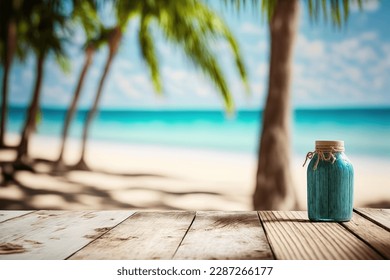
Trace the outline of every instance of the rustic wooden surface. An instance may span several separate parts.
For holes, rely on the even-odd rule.
[[[342,223],[343,226],[358,236],[362,240],[367,244],[369,244],[387,259],[390,259],[390,236],[389,231],[366,219],[358,214],[354,213],[352,220],[350,222]]]
[[[195,216],[195,212],[141,212],[136,214],[130,219],[127,220],[111,231],[93,242],[88,246],[71,257],[71,259],[171,259],[173,256]],[[115,248],[115,250],[107,250],[107,248]]]
[[[296,211],[286,212],[273,211],[271,212],[266,211],[259,214],[264,223],[265,229],[268,234],[270,243],[274,253],[277,259],[307,259],[311,260],[326,259],[383,259],[373,249],[338,223],[312,223],[308,221],[305,213]]]
[[[355,211],[366,218],[367,218],[390,231],[390,209],[370,209],[366,208],[364,209],[358,209]]]
[[[390,209],[355,209],[352,221],[337,223],[310,222],[307,217],[307,213],[302,211],[257,211],[236,212],[212,211],[71,211],[0,211],[0,259],[215,259],[386,259],[390,259]]]
[[[130,211],[121,212],[115,211],[38,211],[6,221],[0,224],[0,259],[64,259],[91,242],[134,213]]]
[[[25,215],[32,212],[33,211],[2,211],[4,212],[0,212],[0,223],[14,218],[16,217]]]
[[[260,223],[257,212],[203,212],[197,212],[196,218],[189,231],[174,257],[176,259],[272,259],[272,254],[265,235]]]

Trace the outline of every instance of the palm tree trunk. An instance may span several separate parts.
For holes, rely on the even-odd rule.
[[[3,81],[2,86],[2,98],[1,113],[0,134],[0,148],[4,148],[5,146],[5,137],[6,127],[5,129],[7,118],[8,95],[8,86],[9,66],[7,61],[4,65]]]
[[[62,139],[60,152],[59,157],[57,161],[57,167],[61,166],[63,169],[63,156],[65,148],[66,141],[69,130],[70,124],[75,114],[81,91],[85,78],[87,72],[90,66],[95,50],[91,47],[86,49],[84,65],[80,74],[77,86],[74,93],[73,98],[66,116],[62,133]]]
[[[39,106],[39,102],[43,77],[43,67],[45,55],[40,55],[37,59],[37,72],[35,86],[31,102],[29,107],[24,126],[22,131],[20,143],[17,148],[17,157],[16,161],[19,163],[26,163],[26,158],[28,154],[28,143],[33,132],[34,132],[36,123],[36,117],[38,112]]]
[[[4,68],[2,88],[2,100],[1,111],[0,134],[0,147],[6,147],[5,140],[6,127],[7,117],[8,95],[8,88],[9,74],[16,46],[16,24],[14,20],[10,20],[7,29],[7,41],[5,45],[4,58]]]
[[[93,119],[96,114],[101,97],[102,93],[103,86],[112,63],[113,59],[116,54],[120,44],[122,36],[122,32],[119,26],[116,26],[112,31],[109,36],[108,40],[109,46],[109,55],[107,59],[103,74],[100,80],[96,96],[92,107],[90,111],[88,112],[83,131],[82,142],[82,147],[81,156],[79,161],[74,167],[74,169],[85,170],[89,169],[85,161],[86,144],[91,124]]]
[[[100,80],[96,96],[92,107],[89,111],[87,115],[83,130],[82,143],[82,148],[80,160],[78,162],[74,167],[74,169],[84,170],[88,170],[89,169],[85,161],[86,144],[92,121],[96,114],[97,113],[98,105],[100,101],[102,93],[102,90],[114,56],[110,53],[107,59],[103,74]]]
[[[268,95],[263,116],[263,123],[259,153],[256,188],[253,198],[254,208],[258,210],[272,210],[276,209],[283,210],[298,208],[290,167],[291,157],[291,149],[290,124],[292,115],[290,101],[291,68],[293,55],[293,48],[298,25],[299,5],[298,0],[280,0],[276,3],[274,14],[270,23],[270,34],[271,42],[270,65],[268,91]]]

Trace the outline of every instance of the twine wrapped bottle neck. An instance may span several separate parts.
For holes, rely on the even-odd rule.
[[[307,153],[305,161],[303,165],[304,167],[308,159],[312,159],[317,153],[317,159],[313,167],[313,170],[316,170],[318,166],[320,160],[322,160],[333,163],[337,160],[336,159],[335,153],[342,152],[344,152],[344,146],[338,146],[320,145],[316,145],[316,147],[315,151]]]

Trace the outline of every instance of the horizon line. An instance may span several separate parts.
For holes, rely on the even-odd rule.
[[[104,107],[99,109],[99,111],[135,111],[144,112],[148,111],[152,112],[169,111],[200,111],[198,112],[207,111],[212,111],[225,112],[224,108],[219,108],[183,107],[168,107],[164,108],[148,107]],[[291,107],[292,111],[301,110],[307,111],[324,110],[385,110],[390,109],[390,105],[358,105],[354,106],[303,106]],[[40,107],[41,110],[54,110],[63,111],[68,109],[68,107],[60,106],[49,106],[45,105]],[[236,112],[257,111],[263,111],[264,107],[259,108],[236,108],[235,110]],[[10,109],[27,109],[29,105],[12,104],[7,107]],[[87,107],[82,107],[77,109],[77,111],[87,111],[91,108]]]

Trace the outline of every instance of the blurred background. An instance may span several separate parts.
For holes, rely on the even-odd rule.
[[[295,6],[288,6],[282,1],[225,1],[44,1],[2,0],[1,5],[1,74],[2,97],[0,209],[144,209],[248,210],[253,208],[306,209],[306,167],[301,167],[308,151],[314,151],[314,140],[344,140],[347,154],[355,167],[355,206],[390,207],[390,31],[387,24],[390,5],[389,1],[344,1],[325,1],[325,7],[318,1],[293,1]],[[258,168],[260,145],[266,124],[281,126],[284,145],[264,148],[270,154],[263,161],[287,163],[275,168],[286,173],[288,178],[270,192],[257,178],[270,167]],[[288,71],[274,79],[282,85],[280,99],[271,100],[277,109],[267,108],[272,119],[264,121],[267,97],[275,85],[269,86],[271,41],[280,46],[274,53],[291,50],[291,59],[272,61],[287,66]],[[290,26],[291,41],[279,41],[276,33],[271,37],[269,26],[276,26],[279,21]],[[269,204],[259,206],[254,195],[255,189]],[[272,149],[283,150],[282,157]],[[282,115],[283,123],[276,123]]]

